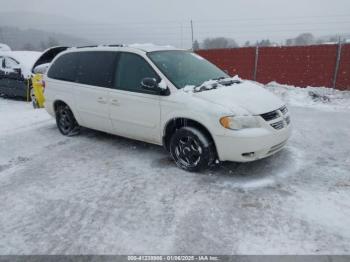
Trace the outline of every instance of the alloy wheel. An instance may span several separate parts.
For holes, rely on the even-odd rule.
[[[175,153],[176,157],[181,164],[188,167],[193,167],[197,166],[201,159],[203,150],[202,151],[202,147],[199,144],[193,137],[189,136],[185,136],[180,138],[175,148]]]

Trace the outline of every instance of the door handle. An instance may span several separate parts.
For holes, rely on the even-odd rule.
[[[119,106],[120,105],[118,100],[116,99],[112,99],[111,102],[111,104],[115,106]]]
[[[107,100],[105,98],[101,97],[100,96],[97,100],[98,103],[105,104],[107,103]]]

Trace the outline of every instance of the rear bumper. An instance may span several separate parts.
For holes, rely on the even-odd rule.
[[[222,161],[247,162],[267,157],[279,151],[283,148],[291,134],[291,127],[289,126],[277,131],[261,128],[249,129],[237,131],[233,131],[229,130],[224,136],[214,136],[214,138],[218,154],[219,160]]]

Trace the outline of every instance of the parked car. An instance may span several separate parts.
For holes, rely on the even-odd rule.
[[[40,55],[40,52],[28,51],[8,51],[4,52],[0,52],[0,95],[11,97],[18,97],[23,98],[29,101],[30,97],[31,88],[30,81],[32,75],[31,70],[33,65]]]
[[[32,86],[31,98],[33,107],[36,108],[43,108],[44,106],[45,99],[44,94],[44,90],[45,86],[44,85],[43,76],[46,72],[52,60],[61,52],[65,51],[68,47],[60,46],[56,46],[58,47],[53,47],[46,50],[45,50],[35,63],[32,68],[32,76],[31,80]]]
[[[212,164],[215,160],[245,162],[260,159],[278,152],[286,143],[290,135],[290,118],[287,108],[281,100],[263,88],[251,82],[231,78],[224,72],[203,58],[189,51],[149,46],[134,47],[98,46],[99,47],[72,48],[58,55],[51,64],[45,77],[46,87],[45,91],[46,101],[45,106],[48,113],[55,117],[59,131],[64,135],[78,134],[80,125],[86,127],[163,146],[168,150],[178,166],[189,171],[198,171]]]

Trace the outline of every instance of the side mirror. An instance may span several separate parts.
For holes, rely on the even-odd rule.
[[[145,78],[144,79],[143,78],[141,82],[141,86],[143,89],[150,90],[154,90],[158,89],[158,84],[156,79],[154,78]]]
[[[170,91],[165,84],[164,80],[163,82],[162,80],[159,84],[156,78],[144,78],[141,82],[141,88],[145,89],[146,90],[158,92],[161,95],[165,96],[170,95]]]
[[[49,65],[47,62],[46,64],[42,64],[35,67],[33,71],[34,74],[45,74],[49,66]]]

